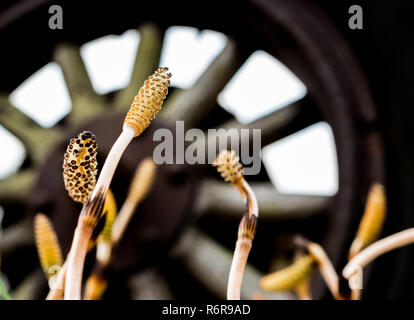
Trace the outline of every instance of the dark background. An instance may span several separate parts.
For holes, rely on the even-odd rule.
[[[414,211],[412,199],[414,195],[414,161],[411,129],[414,94],[412,79],[414,74],[414,47],[413,43],[414,27],[414,1],[405,0],[347,1],[341,0],[314,1],[346,39],[353,50],[369,82],[379,114],[378,125],[384,137],[386,150],[386,167],[390,208],[383,236],[414,225]],[[228,25],[223,25],[218,29],[231,29],[236,27],[232,19],[232,14],[244,6],[245,1],[193,1],[174,1],[177,12],[164,9],[162,1],[102,1],[49,1],[43,0],[19,1],[3,1],[0,5],[0,91],[12,91],[25,79],[51,60],[52,49],[59,41],[70,41],[80,44],[109,33],[121,33],[145,20],[155,20],[160,23],[172,15],[177,14],[177,23],[187,24],[197,26],[201,15],[210,21],[214,30],[215,16],[227,15]],[[370,299],[376,298],[389,299],[414,298],[414,251],[411,246],[391,253],[378,259],[374,269],[364,297]],[[58,4],[62,6],[64,14],[64,30],[49,30],[48,25],[49,14],[45,8],[52,4]],[[348,26],[348,8],[355,4],[362,6],[364,14],[364,30],[350,30]],[[255,37],[247,30],[239,30],[244,32],[243,37]]]

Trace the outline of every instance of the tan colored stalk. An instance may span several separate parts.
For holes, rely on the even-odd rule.
[[[363,268],[379,256],[397,248],[403,247],[403,246],[414,243],[414,228],[410,228],[387,237],[377,241],[367,247],[351,259],[345,267],[342,273],[345,278],[348,279],[356,272],[358,268]]]
[[[100,300],[106,290],[108,283],[104,276],[100,273],[95,271],[88,279],[85,286],[85,291],[84,300]]]
[[[146,157],[136,168],[135,173],[132,179],[127,197],[119,213],[114,220],[112,225],[107,227],[108,229],[103,238],[98,238],[97,251],[97,260],[91,275],[86,284],[84,299],[91,300],[100,299],[107,287],[107,283],[104,277],[104,271],[110,263],[113,247],[117,246],[140,202],[146,197],[152,186],[156,171],[156,166],[151,157]]]
[[[272,291],[279,291],[290,290],[295,289],[298,285],[306,280],[312,271],[315,261],[312,256],[308,255],[304,255],[296,260],[292,264],[285,268],[272,273],[261,278],[260,283],[261,288],[265,290]]]
[[[68,258],[66,260],[57,274],[53,276],[54,278],[51,283],[51,288],[46,298],[46,300],[61,300],[63,297],[65,285],[66,276],[67,268],[67,262]],[[89,253],[95,246],[95,242],[90,240],[88,244],[87,253]],[[67,256],[69,257],[70,252]],[[106,204],[108,202],[105,202],[105,206]]]
[[[381,232],[386,216],[386,196],[384,187],[378,183],[374,183],[369,190],[364,212],[356,235],[351,245],[348,256],[348,260],[350,260],[368,245],[377,239]],[[361,297],[361,288],[359,288],[363,281],[361,272],[357,272],[348,280],[356,287],[351,289],[351,300],[359,300]]]
[[[312,300],[312,296],[310,288],[309,278],[307,278],[301,282],[296,286],[295,291],[297,295],[300,300]]]
[[[319,271],[321,274],[331,293],[335,299],[339,300],[343,300],[343,298],[339,292],[339,279],[337,274],[329,258],[323,248],[319,244],[312,242],[305,238],[301,236],[296,236],[294,241],[300,248],[304,248],[313,258],[317,262]]]
[[[350,248],[349,255],[349,260],[364,248],[371,243],[380,235],[386,215],[386,199],[384,187],[380,184],[376,183],[370,188],[368,195],[364,213],[362,218],[355,238]]]
[[[239,162],[239,158],[235,156],[235,152],[231,151],[223,150],[218,156],[214,164],[217,168],[224,180],[232,183],[240,192],[246,205],[246,212],[239,225],[238,236],[229,275],[227,290],[227,300],[240,300],[240,295],[244,272],[250,250],[252,246],[252,241],[256,232],[258,215],[258,205],[256,197],[249,185],[244,179],[242,166]]]
[[[112,232],[112,246],[117,245],[125,230],[137,207],[146,196],[150,190],[153,182],[156,170],[156,166],[152,158],[148,157],[143,160],[139,165],[136,170],[133,178],[130,187],[127,197],[113,225]]]
[[[51,222],[46,215],[40,213],[35,216],[34,223],[34,231],[37,250],[43,270],[51,285],[50,297],[54,299],[60,299],[63,292],[63,284],[61,280],[57,284],[55,279],[62,277],[62,270],[66,268],[66,264],[62,265],[63,261],[60,246],[55,232]],[[51,275],[58,270],[59,269],[55,275]]]
[[[344,299],[339,292],[339,283],[338,276],[329,258],[323,248],[317,243],[311,242],[308,246],[308,251],[317,262],[318,264],[319,270],[330,291],[335,299],[340,300]]]
[[[257,217],[253,214],[250,218],[247,212],[243,217],[243,218],[239,226],[238,236],[229,275],[227,291],[227,300],[240,300],[241,290],[244,272],[249,254],[252,246],[252,241],[254,237],[256,231],[257,223]]]
[[[46,298],[46,300],[61,300],[63,296],[64,292],[65,283],[67,268],[67,263],[65,262],[57,274],[53,276],[53,280],[50,283],[50,289],[48,294]]]
[[[353,300],[360,300],[362,291],[360,287],[355,287],[357,288],[351,288],[351,292],[350,299]],[[362,283],[363,279],[362,274],[358,273],[356,273],[348,280],[351,282],[358,285]]]
[[[312,297],[310,285],[310,276],[313,269],[312,265],[312,269],[306,277],[295,287],[295,291],[299,300],[312,300]],[[300,248],[296,250],[294,257],[294,261],[296,262],[300,259],[305,255],[303,248]]]
[[[171,76],[167,68],[159,68],[156,72],[146,80],[143,86],[134,100],[126,116],[124,123],[122,132],[110,151],[107,157],[95,187],[81,211],[69,255],[65,289],[65,299],[74,300],[79,300],[81,297],[81,288],[83,267],[89,240],[96,225],[102,214],[103,206],[109,186],[116,168],[122,155],[126,148],[133,138],[140,135],[149,125],[152,120],[159,111],[168,92],[169,80]]]
[[[47,278],[50,279],[56,271],[55,267],[56,268],[60,268],[62,266],[63,262],[61,250],[58,241],[56,233],[49,218],[45,215],[39,212],[34,219],[34,228],[35,240],[38,253],[42,268]]]
[[[58,300],[62,299],[64,292],[65,283],[67,268],[67,263],[66,260],[57,274],[53,276],[55,278],[51,282],[51,288],[45,300]],[[114,219],[113,215],[117,216],[116,215],[116,204],[111,189],[108,189],[108,195],[106,199],[104,208],[103,210],[106,214],[106,221],[105,226],[98,238],[105,238],[108,228],[108,224],[111,224],[111,219]],[[88,244],[88,252],[95,247],[95,241],[90,240]]]

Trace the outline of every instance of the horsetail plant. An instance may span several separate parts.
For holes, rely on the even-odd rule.
[[[272,273],[261,278],[259,283],[261,288],[267,291],[279,291],[295,289],[304,281],[306,280],[312,271],[314,265],[316,261],[309,253],[300,257],[293,263],[289,266],[285,268]]]
[[[381,232],[386,216],[386,199],[384,187],[378,183],[374,183],[369,190],[364,212],[355,238],[352,243],[349,251],[348,260],[350,260],[364,248],[375,240],[376,240]],[[361,272],[357,272],[352,275],[352,279],[350,279],[350,283],[360,284],[363,281]],[[351,289],[351,300],[359,300],[361,296],[361,289],[356,287]]]
[[[362,218],[355,238],[352,243],[349,253],[349,260],[377,238],[381,232],[386,216],[386,198],[384,188],[381,184],[375,182],[370,189],[368,195],[364,213]]]
[[[305,238],[301,236],[296,236],[294,240],[296,244],[301,248],[305,249],[314,260],[316,263],[320,272],[332,295],[336,300],[343,300],[343,298],[339,291],[339,279],[337,274],[331,262],[324,249],[320,245]]]
[[[106,234],[109,241],[102,242],[97,244],[97,261],[94,267],[93,271],[86,284],[85,293],[85,299],[92,300],[100,299],[106,289],[107,284],[104,275],[104,271],[110,263],[110,259],[112,254],[113,248],[117,246],[139,204],[146,196],[150,190],[154,180],[157,167],[151,157],[147,157],[138,165],[133,176],[126,199],[121,209],[112,226],[110,233]]]
[[[89,196],[81,211],[75,232],[68,260],[68,266],[65,289],[65,299],[74,299],[79,300],[81,297],[81,286],[83,266],[89,240],[93,231],[102,215],[103,207],[109,186],[116,168],[122,155],[126,148],[133,138],[139,136],[149,125],[152,120],[159,111],[167,94],[171,75],[168,71],[168,68],[158,68],[154,74],[149,77],[139,91],[132,104],[126,116],[121,134],[115,142],[108,155],[102,169],[95,187]]]
[[[40,262],[43,270],[47,278],[49,279],[55,274],[57,270],[61,268],[63,262],[61,250],[56,233],[49,218],[42,213],[38,213],[34,219],[34,227],[35,241],[37,249]]]
[[[156,169],[156,165],[151,157],[147,157],[138,165],[132,179],[126,199],[113,225],[112,234],[112,245],[117,245],[124,232],[137,207],[146,196],[151,188],[155,177]]]
[[[364,249],[359,253],[352,258],[345,267],[342,272],[343,276],[347,279],[349,279],[356,273],[358,268],[363,268],[378,257],[388,252],[406,245],[414,243],[414,228],[410,228],[403,231],[399,232],[377,241],[373,243]]]
[[[238,236],[229,275],[227,290],[227,299],[232,300],[240,300],[241,289],[245,267],[247,262],[248,256],[252,246],[252,242],[256,232],[258,216],[258,206],[256,198],[251,188],[244,178],[242,165],[239,163],[239,159],[233,150],[231,151],[223,150],[218,156],[213,165],[217,167],[217,171],[220,173],[224,180],[232,183],[241,194],[246,205],[247,211],[243,216],[239,225]]]
[[[92,273],[88,278],[86,282],[84,299],[89,300],[97,300],[101,297],[107,286],[107,282],[103,275],[103,269],[106,264],[109,263],[111,253],[112,241],[112,230],[113,224],[117,216],[117,208],[116,201],[111,189],[108,189],[108,193],[103,211],[106,218],[103,229],[96,241],[96,261]]]
[[[89,195],[95,186],[96,182],[97,168],[97,144],[95,135],[89,131],[84,131],[75,138],[71,139],[64,155],[63,167],[63,176],[64,184],[69,196],[76,202],[85,203]],[[67,268],[68,264],[66,260],[56,277],[56,278],[46,299],[51,300],[61,299],[64,291]],[[88,245],[88,251],[92,248],[94,244],[90,241]]]

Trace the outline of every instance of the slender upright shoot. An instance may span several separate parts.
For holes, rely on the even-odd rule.
[[[245,267],[247,262],[248,256],[252,246],[252,241],[256,232],[258,216],[258,206],[256,198],[252,190],[244,178],[242,166],[239,162],[239,158],[235,156],[235,152],[231,151],[223,150],[218,156],[213,165],[217,167],[217,170],[225,180],[233,184],[241,194],[246,205],[247,211],[243,216],[239,225],[238,236],[229,275],[227,291],[227,298],[230,300],[240,300],[241,289]]]
[[[261,288],[268,291],[278,291],[291,290],[296,288],[300,284],[307,279],[312,271],[313,267],[315,263],[315,259],[311,255],[307,254],[300,257],[294,262],[289,266],[285,268],[272,273],[261,278],[259,283]]]
[[[339,279],[337,274],[329,258],[323,248],[319,244],[312,242],[305,238],[300,236],[295,236],[295,243],[299,246],[307,250],[307,251],[312,257],[316,261],[319,270],[333,297],[338,300],[342,300],[343,298],[339,292]]]
[[[156,165],[151,157],[146,158],[138,165],[131,183],[127,197],[114,223],[112,230],[112,240],[113,246],[117,244],[122,236],[139,203],[144,199],[150,190],[156,173]]]
[[[350,248],[349,255],[349,260],[364,248],[375,240],[381,232],[386,215],[386,199],[384,187],[380,183],[375,183],[370,189],[368,195],[364,213],[362,218],[355,238]]]
[[[126,148],[133,138],[139,136],[149,125],[152,120],[159,111],[167,94],[171,75],[166,68],[158,68],[156,72],[147,79],[134,100],[126,116],[121,134],[114,144],[109,153],[104,164],[95,187],[81,211],[75,232],[69,256],[68,267],[65,289],[65,299],[75,299],[79,300],[81,296],[81,287],[83,267],[89,239],[91,238],[93,230],[101,217],[106,195],[114,173],[121,157]]]

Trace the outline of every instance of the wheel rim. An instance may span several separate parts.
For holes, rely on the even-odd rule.
[[[240,12],[234,17],[235,21],[241,23],[241,29],[250,35],[248,42],[243,39],[237,23],[225,23],[230,11],[223,10],[214,22],[208,19],[197,19],[184,14],[167,18],[165,12],[157,15],[150,8],[148,17],[164,30],[171,25],[188,25],[216,30],[227,34],[237,43],[236,64],[227,66],[229,78],[252,52],[252,48],[265,50],[280,60],[304,82],[308,89],[308,96],[319,106],[321,115],[310,114],[302,119],[325,119],[333,129],[338,154],[339,170],[339,190],[330,209],[325,237],[323,243],[338,270],[345,261],[346,251],[353,235],[361,208],[361,199],[371,182],[376,181],[384,183],[384,158],[381,137],[376,125],[376,111],[366,83],[358,64],[345,43],[330,24],[316,8],[299,2],[285,1],[268,2],[264,1],[251,1],[240,6]],[[10,90],[14,84],[50,60],[50,56],[45,55],[19,75],[14,74],[6,83],[0,82],[0,89]],[[95,28],[81,37],[77,34],[65,34],[62,38],[82,43],[88,38],[106,34],[109,28]],[[284,127],[279,138],[306,125],[306,121],[302,125],[297,122]],[[314,291],[317,297],[322,297],[326,292],[322,287],[320,279],[316,279]],[[130,25],[129,21],[111,29],[111,33],[125,31]],[[51,49],[56,43],[52,41],[44,47]],[[31,19],[28,13],[20,19]],[[36,17],[36,9],[30,12]],[[76,10],[75,5],[67,10]],[[17,21],[9,27],[13,28]]]

